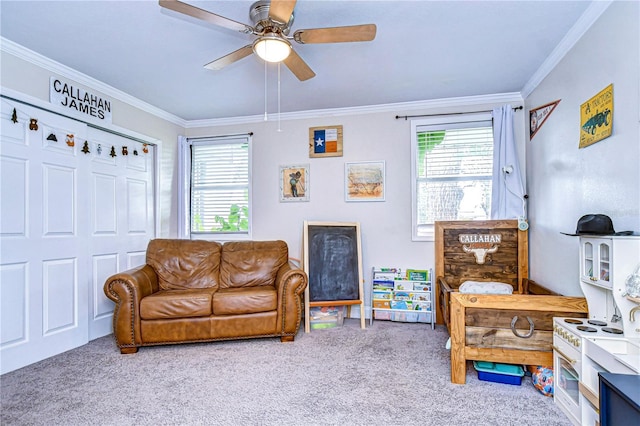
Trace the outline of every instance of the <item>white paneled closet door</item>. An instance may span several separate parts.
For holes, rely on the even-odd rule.
[[[129,149],[141,149],[143,144],[130,140],[88,127],[84,123],[2,98],[0,120],[0,375],[84,344],[91,339],[110,333],[113,304],[103,295],[102,286],[109,275],[144,262],[144,248],[154,233],[154,148],[149,145],[147,154],[129,157],[122,155],[122,146],[127,144]],[[111,145],[118,152],[116,157],[110,157]],[[89,153],[82,152],[86,140]],[[97,146],[105,143],[98,155]]]
[[[0,273],[1,333],[0,359],[2,373],[21,367],[88,342],[88,312],[82,306],[88,298],[88,288],[82,281],[89,273],[84,257],[88,241],[81,231],[87,227],[87,216],[80,213],[84,199],[78,195],[88,192],[87,180],[81,177],[86,174],[87,162],[80,161],[77,148],[67,145],[67,135],[73,135],[74,141],[86,138],[86,126],[82,123],[18,104],[14,105],[2,99],[1,120],[2,132],[0,158],[0,180],[1,184],[0,225],[1,246]],[[38,118],[38,130],[29,130],[30,118]]]
[[[146,249],[149,240],[154,238],[154,177],[155,151],[152,145],[143,146],[138,142],[93,128],[88,128],[88,138],[95,149],[101,148],[102,153],[93,157],[89,181],[90,187],[90,207],[87,212],[90,216],[89,248],[92,274],[91,279],[89,337],[92,339],[112,333],[112,321],[113,303],[104,295],[103,286],[107,278],[116,273],[145,263]],[[116,157],[110,156],[111,146],[116,147]],[[123,155],[123,147],[126,147],[127,155]]]

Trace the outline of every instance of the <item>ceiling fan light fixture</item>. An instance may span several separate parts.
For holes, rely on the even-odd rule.
[[[268,62],[276,63],[282,61],[288,57],[292,49],[290,44],[287,40],[272,34],[270,35],[266,35],[259,38],[253,43],[253,51],[262,59]]]

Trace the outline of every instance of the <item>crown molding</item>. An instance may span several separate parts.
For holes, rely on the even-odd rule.
[[[613,0],[607,0],[605,1],[593,1],[565,36],[524,86],[521,91],[523,99],[526,99],[558,64],[602,14],[613,2]]]
[[[98,91],[108,96],[128,104],[143,111],[180,126],[186,127],[187,121],[106,84],[98,80],[42,55],[1,36],[0,38],[0,50],[17,57],[53,73],[72,80]]]
[[[300,111],[280,114],[280,120],[291,120],[327,117],[355,115],[377,113],[404,113],[414,110],[443,109],[461,107],[471,107],[477,105],[489,104],[510,103],[523,104],[523,98],[519,92],[508,93],[437,99],[418,101],[340,108]],[[191,120],[187,122],[186,128],[196,128],[255,123],[264,121],[264,115],[254,115],[252,116],[197,120]],[[268,115],[268,121],[277,120],[277,114]]]
[[[158,108],[115,88],[37,53],[3,37],[0,37],[0,50],[54,73],[77,82],[167,121],[187,129],[196,128],[258,123],[266,121],[264,115],[258,115],[196,120],[186,120]],[[416,101],[352,107],[311,110],[284,113],[280,113],[280,120],[293,120],[378,113],[404,113],[416,110],[445,109],[449,108],[472,107],[476,105],[508,103],[523,104],[523,96],[518,92],[507,93]],[[268,121],[278,120],[277,114],[269,114]]]

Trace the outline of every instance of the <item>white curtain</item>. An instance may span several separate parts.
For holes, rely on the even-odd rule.
[[[191,169],[190,147],[186,136],[178,135],[178,211],[178,237],[182,239],[190,239],[191,226],[190,223],[190,181]]]
[[[514,136],[513,123],[513,108],[509,105],[505,105],[492,110],[494,143],[493,164],[491,219],[514,219],[521,216],[526,218],[526,208],[523,187]]]

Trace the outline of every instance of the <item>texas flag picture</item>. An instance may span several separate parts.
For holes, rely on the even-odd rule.
[[[337,129],[325,129],[321,130],[314,130],[314,153],[318,154],[329,153],[334,153],[338,151],[338,133]]]
[[[334,157],[343,156],[343,125],[333,125],[332,126],[310,127],[308,143],[309,155],[311,158]]]

